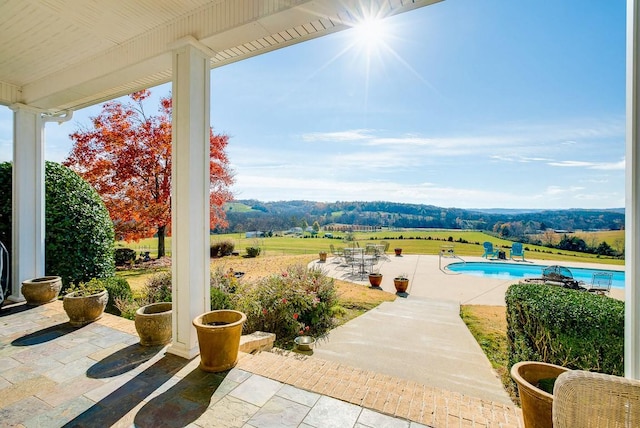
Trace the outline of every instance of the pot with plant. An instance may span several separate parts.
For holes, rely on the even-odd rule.
[[[402,248],[398,247],[396,248],[394,248],[394,250],[395,256],[400,257],[402,253]]]
[[[319,254],[319,261],[322,262],[326,262],[327,256],[327,252],[325,251],[320,251]]]
[[[396,294],[400,295],[405,294],[408,287],[409,280],[407,274],[403,273],[394,278],[394,285],[396,289]]]
[[[82,326],[97,320],[102,317],[108,301],[108,292],[103,282],[99,279],[94,278],[85,283],[72,284],[67,291],[63,299],[63,307],[67,315],[70,319],[69,323],[73,326]]]

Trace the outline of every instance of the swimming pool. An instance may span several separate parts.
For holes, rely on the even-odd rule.
[[[511,279],[516,280],[527,278],[542,277],[542,270],[548,266],[514,263],[471,262],[456,262],[445,267],[454,272],[476,276],[509,280]],[[569,267],[575,280],[582,281],[588,284],[591,283],[593,272],[613,272],[612,287],[619,288],[624,288],[625,276],[624,271],[617,271],[606,269],[594,269]]]

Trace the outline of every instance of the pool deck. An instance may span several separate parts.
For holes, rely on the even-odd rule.
[[[482,305],[505,306],[504,296],[509,286],[520,281],[512,279],[485,278],[458,273],[444,269],[448,264],[462,261],[471,262],[488,262],[485,258],[465,256],[461,258],[441,257],[437,255],[404,255],[397,257],[392,254],[387,254],[375,268],[383,275],[381,288],[386,291],[395,293],[393,278],[402,273],[406,274],[410,281],[407,292],[411,296],[442,300],[450,300],[455,301],[462,305]],[[317,261],[311,264],[323,269],[331,277],[365,285],[369,284],[367,275],[362,275],[352,272],[350,268],[341,264],[338,258],[328,258],[325,264]],[[607,265],[592,263],[561,262],[545,260],[526,259],[526,261],[503,260],[488,260],[492,263],[525,263],[533,265],[546,265],[559,264],[570,268],[575,267],[590,268],[598,270],[606,269],[611,270],[624,270],[624,266]],[[612,288],[609,296],[624,301],[624,289]]]

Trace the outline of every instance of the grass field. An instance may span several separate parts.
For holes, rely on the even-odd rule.
[[[496,246],[506,248],[511,247],[511,241],[497,238],[477,231],[443,230],[408,230],[404,231],[385,231],[353,234],[355,240],[361,247],[369,243],[378,243],[382,240],[389,241],[391,249],[402,246],[404,254],[438,254],[443,244],[454,244],[456,254],[463,256],[481,256],[483,252],[482,242],[490,241]],[[211,235],[211,242],[227,240],[233,242],[236,250],[243,254],[247,247],[261,247],[263,255],[292,255],[315,254],[322,250],[328,252],[330,243],[337,247],[350,245],[353,243],[342,241],[345,234],[333,233],[334,239],[324,238],[322,233],[316,238],[305,238],[290,236],[282,236],[262,238],[245,238],[245,233],[234,233],[232,234]],[[624,260],[600,257],[595,255],[554,249],[541,246],[525,245],[526,257],[533,259],[547,260],[603,263],[607,264],[624,265]],[[595,247],[600,242],[605,241],[614,247],[614,243],[624,245],[624,231],[595,232],[575,233],[590,245]],[[150,251],[153,258],[157,253],[157,239],[150,238],[134,243],[119,242],[118,245],[131,248],[137,251]],[[170,255],[171,239],[169,236],[166,240],[167,255]]]

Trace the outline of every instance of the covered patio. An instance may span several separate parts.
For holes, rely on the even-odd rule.
[[[33,412],[33,401],[48,402],[52,424],[75,426],[130,426],[133,422],[142,426],[241,426],[282,398],[309,408],[305,417],[292,425],[323,426],[308,415],[337,413],[354,416],[352,424],[376,426],[375,419],[388,411],[375,400],[370,403],[354,394],[348,400],[336,386],[342,377],[324,392],[296,384],[293,376],[312,368],[278,360],[268,361],[247,354],[237,368],[224,375],[207,375],[197,369],[197,338],[190,320],[208,310],[209,246],[208,144],[210,69],[351,27],[372,11],[385,17],[432,4],[439,0],[379,0],[368,2],[353,0],[195,0],[85,1],[9,0],[0,5],[0,103],[14,110],[13,191],[12,302],[24,301],[18,286],[25,279],[44,275],[44,123],[70,120],[75,110],[172,80],[173,112],[172,231],[174,324],[172,345],[152,353],[131,347],[137,339],[124,321],[107,316],[95,325],[68,332],[56,303],[29,310],[21,303],[1,314],[3,377],[11,391],[3,408],[4,423],[31,421],[25,426],[41,424]],[[640,296],[637,285],[640,275],[640,154],[638,138],[640,87],[640,0],[628,0],[626,203],[626,315],[625,372],[627,377],[640,379]],[[520,426],[512,408],[482,408],[460,398],[433,394],[426,386],[399,384],[411,390],[421,401],[419,418],[411,416],[410,406],[397,426],[446,425],[451,417],[461,426]],[[353,371],[347,376],[373,376],[377,397],[394,379],[376,379],[375,374]],[[64,401],[78,407],[58,406],[65,393],[77,394],[77,400]],[[327,374],[336,373],[337,366],[326,366]],[[478,420],[467,416],[479,408]]]
[[[279,1],[194,0],[189,2],[174,0],[112,1],[32,1],[11,0],[0,5],[0,37],[3,41],[0,65],[0,104],[9,106],[14,112],[13,181],[12,293],[9,300],[23,301],[18,284],[23,280],[44,275],[44,123],[70,121],[75,110],[160,84],[171,81],[173,102],[172,173],[172,210],[173,340],[169,353],[191,359],[198,353],[197,338],[190,320],[209,309],[209,189],[210,69],[351,27],[371,16],[386,17],[431,4],[438,0],[383,1],[363,2],[357,0]]]

